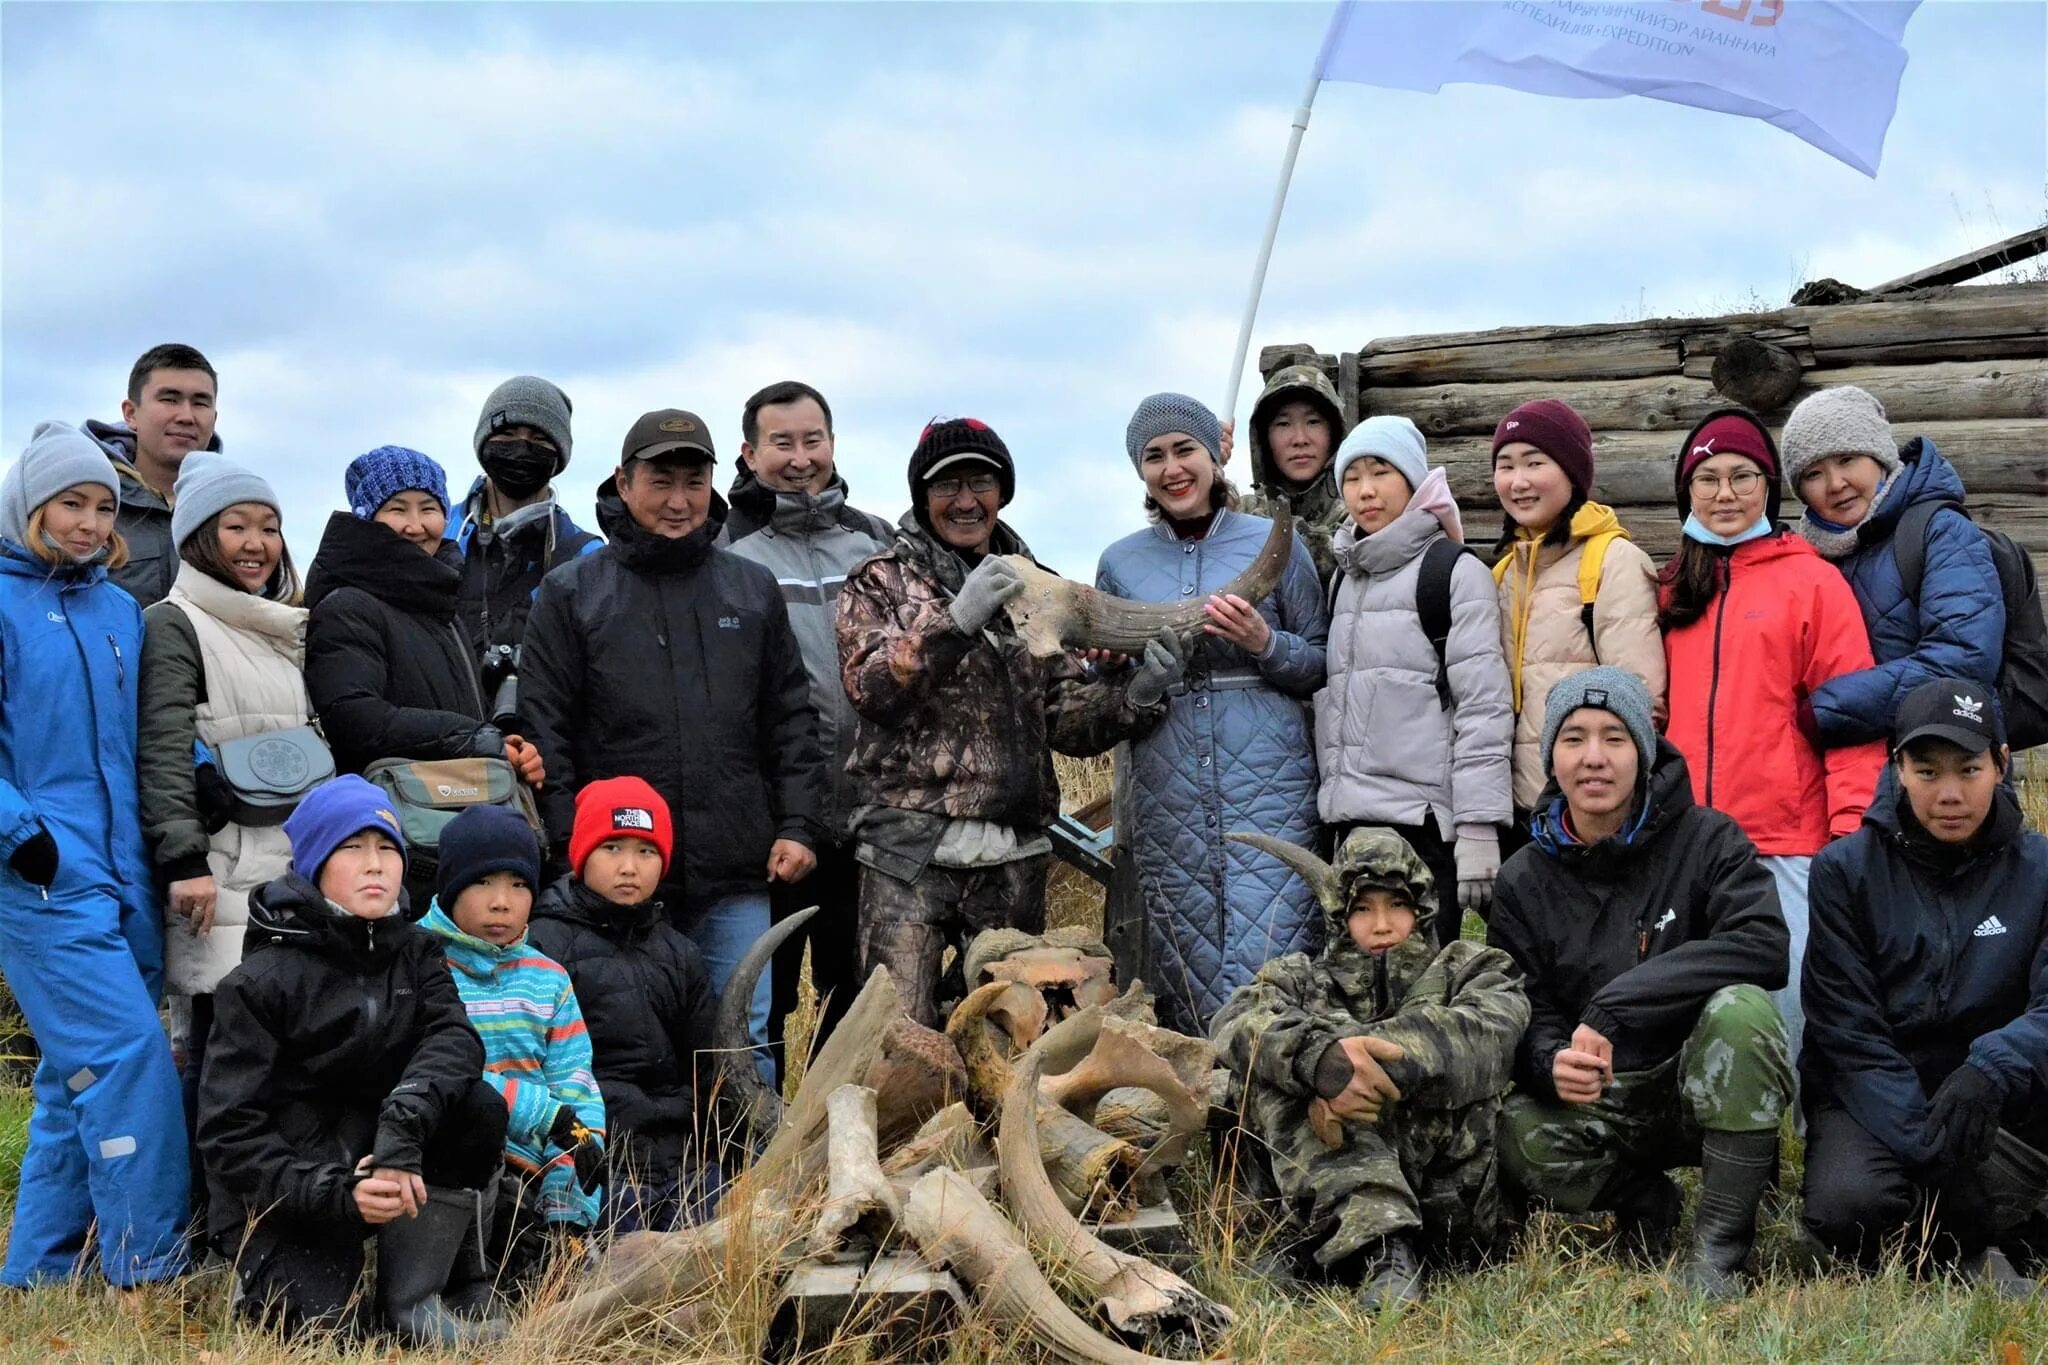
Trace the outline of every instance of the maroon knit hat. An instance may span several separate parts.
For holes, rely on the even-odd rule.
[[[1504,445],[1523,441],[1537,448],[1561,468],[1581,498],[1591,498],[1595,470],[1591,430],[1582,416],[1569,404],[1557,399],[1541,399],[1521,404],[1500,421],[1493,436],[1492,454],[1496,456]]]
[[[1675,486],[1676,504],[1681,518],[1690,512],[1689,478],[1699,465],[1719,454],[1739,454],[1757,463],[1766,477],[1766,517],[1775,522],[1779,514],[1781,490],[1781,463],[1775,441],[1760,419],[1747,409],[1732,407],[1717,410],[1707,415],[1687,436],[1678,453]]]

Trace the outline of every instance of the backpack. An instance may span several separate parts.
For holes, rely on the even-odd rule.
[[[2037,576],[2030,556],[2003,532],[1981,527],[1998,574],[2006,615],[2001,662],[1996,684],[2010,748],[2017,751],[2048,742],[2048,621],[2044,621]],[[1941,500],[1916,503],[1902,514],[1892,537],[1895,558],[1907,596],[1917,603],[1924,574],[1927,531],[1935,513],[1949,508],[1968,518],[1969,512],[1959,501]]]

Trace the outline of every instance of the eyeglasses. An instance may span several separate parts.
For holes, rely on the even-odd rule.
[[[1741,470],[1725,477],[1706,472],[1695,473],[1687,483],[1693,498],[1709,499],[1715,496],[1724,485],[1737,497],[1747,496],[1756,489],[1763,477],[1758,470]]]
[[[983,472],[961,478],[953,477],[934,480],[926,485],[928,496],[944,501],[950,501],[958,496],[963,488],[976,494],[984,494],[997,490],[1000,478],[994,473]]]

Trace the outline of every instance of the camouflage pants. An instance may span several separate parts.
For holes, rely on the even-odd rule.
[[[916,880],[907,882],[863,865],[860,875],[859,944],[863,979],[878,965],[888,968],[905,1010],[917,1023],[938,1027],[938,999],[945,948],[961,949],[974,934],[993,927],[1014,927],[1033,934],[1043,932],[1050,853],[981,868],[959,869],[930,864]]]
[[[1603,1208],[1602,1196],[1619,1175],[1697,1164],[1702,1130],[1743,1133],[1775,1131],[1795,1091],[1785,1024],[1767,992],[1748,984],[1723,988],[1710,996],[1678,1055],[1648,1070],[1618,1074],[1599,1101],[1581,1106],[1515,1093],[1506,1099],[1502,1119],[1502,1161],[1506,1176],[1527,1191],[1571,1213]]]

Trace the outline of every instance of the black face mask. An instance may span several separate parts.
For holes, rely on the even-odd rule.
[[[541,491],[558,470],[559,453],[555,450],[528,439],[496,439],[486,443],[479,456],[480,465],[498,491],[510,498],[523,499]]]

